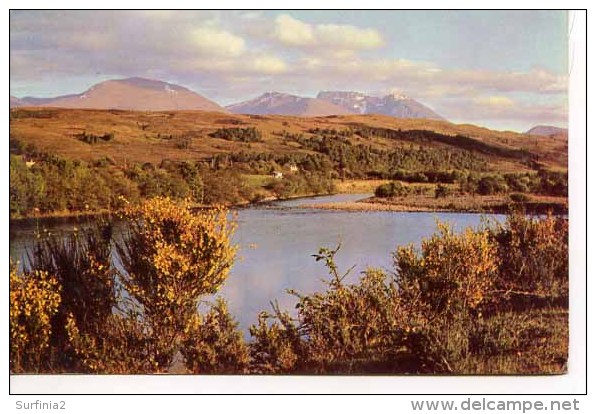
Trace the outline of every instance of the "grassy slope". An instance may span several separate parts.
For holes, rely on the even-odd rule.
[[[11,111],[10,135],[26,144],[33,144],[40,150],[58,154],[64,157],[89,161],[109,156],[118,163],[131,162],[150,162],[156,164],[164,159],[177,160],[195,160],[208,158],[215,154],[241,151],[282,153],[307,152],[276,134],[285,131],[292,133],[305,133],[312,128],[334,128],[339,130],[355,126],[409,130],[417,129],[429,130],[448,135],[463,135],[500,149],[523,149],[537,155],[540,162],[553,169],[567,169],[567,141],[561,138],[535,137],[509,132],[494,131],[471,125],[458,125],[443,121],[412,119],[399,119],[378,115],[358,115],[305,118],[285,116],[253,116],[193,111],[157,112],[19,108]],[[209,133],[224,127],[256,127],[263,132],[263,143],[240,143],[209,137]],[[490,168],[499,171],[520,171],[528,168],[513,158],[488,156]],[[352,136],[354,142],[369,144],[379,148],[393,148],[406,145],[405,142],[381,138],[366,139],[358,136]],[[76,135],[83,132],[100,135],[110,131],[116,135],[114,140],[90,145],[78,140]],[[188,149],[178,148],[178,137],[191,137],[191,143]],[[421,145],[443,148],[449,144],[432,141]],[[171,135],[173,139],[162,139]]]

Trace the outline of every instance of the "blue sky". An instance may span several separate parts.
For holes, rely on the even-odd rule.
[[[223,104],[250,98],[270,90],[313,96],[320,90],[354,90],[374,93],[403,92],[424,103],[454,122],[478,124],[498,129],[525,130],[536,124],[567,125],[567,16],[563,11],[280,11],[12,11],[10,23],[11,71],[11,94],[18,96],[50,96],[79,92],[104,79],[141,76],[178,83]]]

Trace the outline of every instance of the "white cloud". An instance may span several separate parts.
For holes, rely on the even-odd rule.
[[[335,49],[341,51],[351,51],[377,48],[383,45],[383,41],[381,36],[375,29],[364,29],[349,25],[327,24],[321,24],[313,25],[302,21],[286,14],[281,14],[275,20],[275,24],[273,34],[274,39],[287,46],[301,47],[317,49]]]
[[[253,70],[258,73],[266,74],[271,75],[283,73],[287,71],[288,69],[287,65],[284,60],[274,56],[260,56],[253,59],[250,65]]]
[[[511,107],[515,105],[515,103],[512,99],[505,96],[489,96],[485,97],[474,98],[474,102],[478,104],[494,107],[505,108]]]
[[[227,31],[216,28],[208,27],[197,27],[190,32],[191,43],[195,46],[197,50],[205,54],[216,56],[232,57],[241,55],[245,50],[245,43],[244,39],[233,34]]]
[[[275,25],[274,34],[275,38],[285,45],[294,46],[305,46],[315,44],[315,37],[312,28],[312,26],[297,19],[296,19],[289,15],[279,15],[275,20]]]
[[[372,29],[361,29],[353,26],[345,25],[326,24],[317,26],[315,31],[317,37],[323,44],[340,48],[357,49],[371,49],[379,47],[383,45],[383,41],[379,33]]]
[[[568,116],[567,106],[564,104],[557,104],[538,102],[533,102],[530,104],[526,102],[521,102],[505,96],[484,96],[473,99],[469,99],[461,98],[450,100],[448,104],[443,103],[442,114],[453,120],[466,120],[470,121],[487,120],[510,120],[524,121],[532,124],[545,123],[549,124],[562,123],[566,123]]]
[[[227,83],[240,78],[244,79],[248,82],[254,82],[254,76],[266,76],[281,75],[287,72],[289,69],[285,61],[277,56],[266,54],[253,54],[247,53],[239,57],[235,57],[224,59],[208,59],[198,58],[188,62],[180,62],[179,65],[187,67],[204,75],[214,76],[219,79],[219,83]]]

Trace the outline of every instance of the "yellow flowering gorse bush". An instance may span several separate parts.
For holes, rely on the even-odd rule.
[[[10,366],[12,372],[38,372],[44,362],[44,356],[48,348],[51,334],[51,320],[58,310],[60,303],[60,287],[56,279],[50,276],[45,272],[37,271],[30,273],[17,274],[16,266],[11,266],[10,273],[10,334],[11,338],[10,347]]]
[[[499,262],[497,247],[491,240],[489,230],[474,230],[469,228],[460,234],[455,233],[447,224],[438,223],[438,232],[421,242],[421,251],[419,255],[412,245],[399,248],[393,257],[404,295],[416,295],[433,308],[433,312],[450,313],[455,309],[474,310],[486,299],[495,278]]]
[[[122,244],[117,246],[124,270],[121,276],[122,282],[130,297],[142,308],[142,319],[146,326],[146,332],[156,350],[158,363],[165,368],[173,358],[180,342],[196,323],[198,301],[205,295],[215,293],[227,277],[234,260],[236,249],[230,242],[235,227],[228,219],[226,211],[218,208],[193,212],[189,201],[175,202],[167,198],[155,198],[140,205],[127,207],[121,215],[129,222],[129,233]]]

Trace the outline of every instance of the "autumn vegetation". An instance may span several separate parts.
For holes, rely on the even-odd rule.
[[[331,193],[342,190],[346,181],[384,181],[394,183],[392,188],[379,189],[379,202],[403,205],[415,209],[421,206],[443,210],[506,211],[508,204],[523,204],[529,211],[566,210],[567,182],[567,141],[562,138],[528,136],[439,121],[399,119],[374,115],[307,118],[221,114],[192,111],[159,112],[18,108],[10,112],[10,212],[11,218],[113,212],[123,207],[120,201],[123,197],[134,204],[156,197],[191,200],[194,205],[238,205],[269,199]],[[283,179],[274,179],[273,172],[283,172]],[[498,203],[482,201],[488,197],[498,199]]]
[[[311,294],[289,291],[297,300],[296,310],[281,309],[274,300],[272,308],[257,314],[248,339],[244,336],[222,298],[208,304],[205,297],[218,291],[234,262],[236,249],[231,240],[235,224],[224,209],[193,209],[191,202],[158,197],[132,205],[121,199],[120,217],[129,223],[123,237],[114,237],[109,221],[63,238],[41,237],[30,251],[27,267],[12,264],[10,276],[10,368],[12,373],[99,373],[122,374],[167,373],[179,362],[179,372],[198,374],[485,374],[562,373],[566,371],[568,327],[568,220],[548,215],[537,219],[513,213],[504,224],[487,223],[479,228],[456,233],[448,226],[440,223],[436,233],[417,246],[399,246],[394,250],[392,270],[367,269],[356,283],[345,283],[349,271],[336,267],[335,256],[342,253],[340,247],[322,248],[313,257],[327,268],[329,275],[325,291]]]

